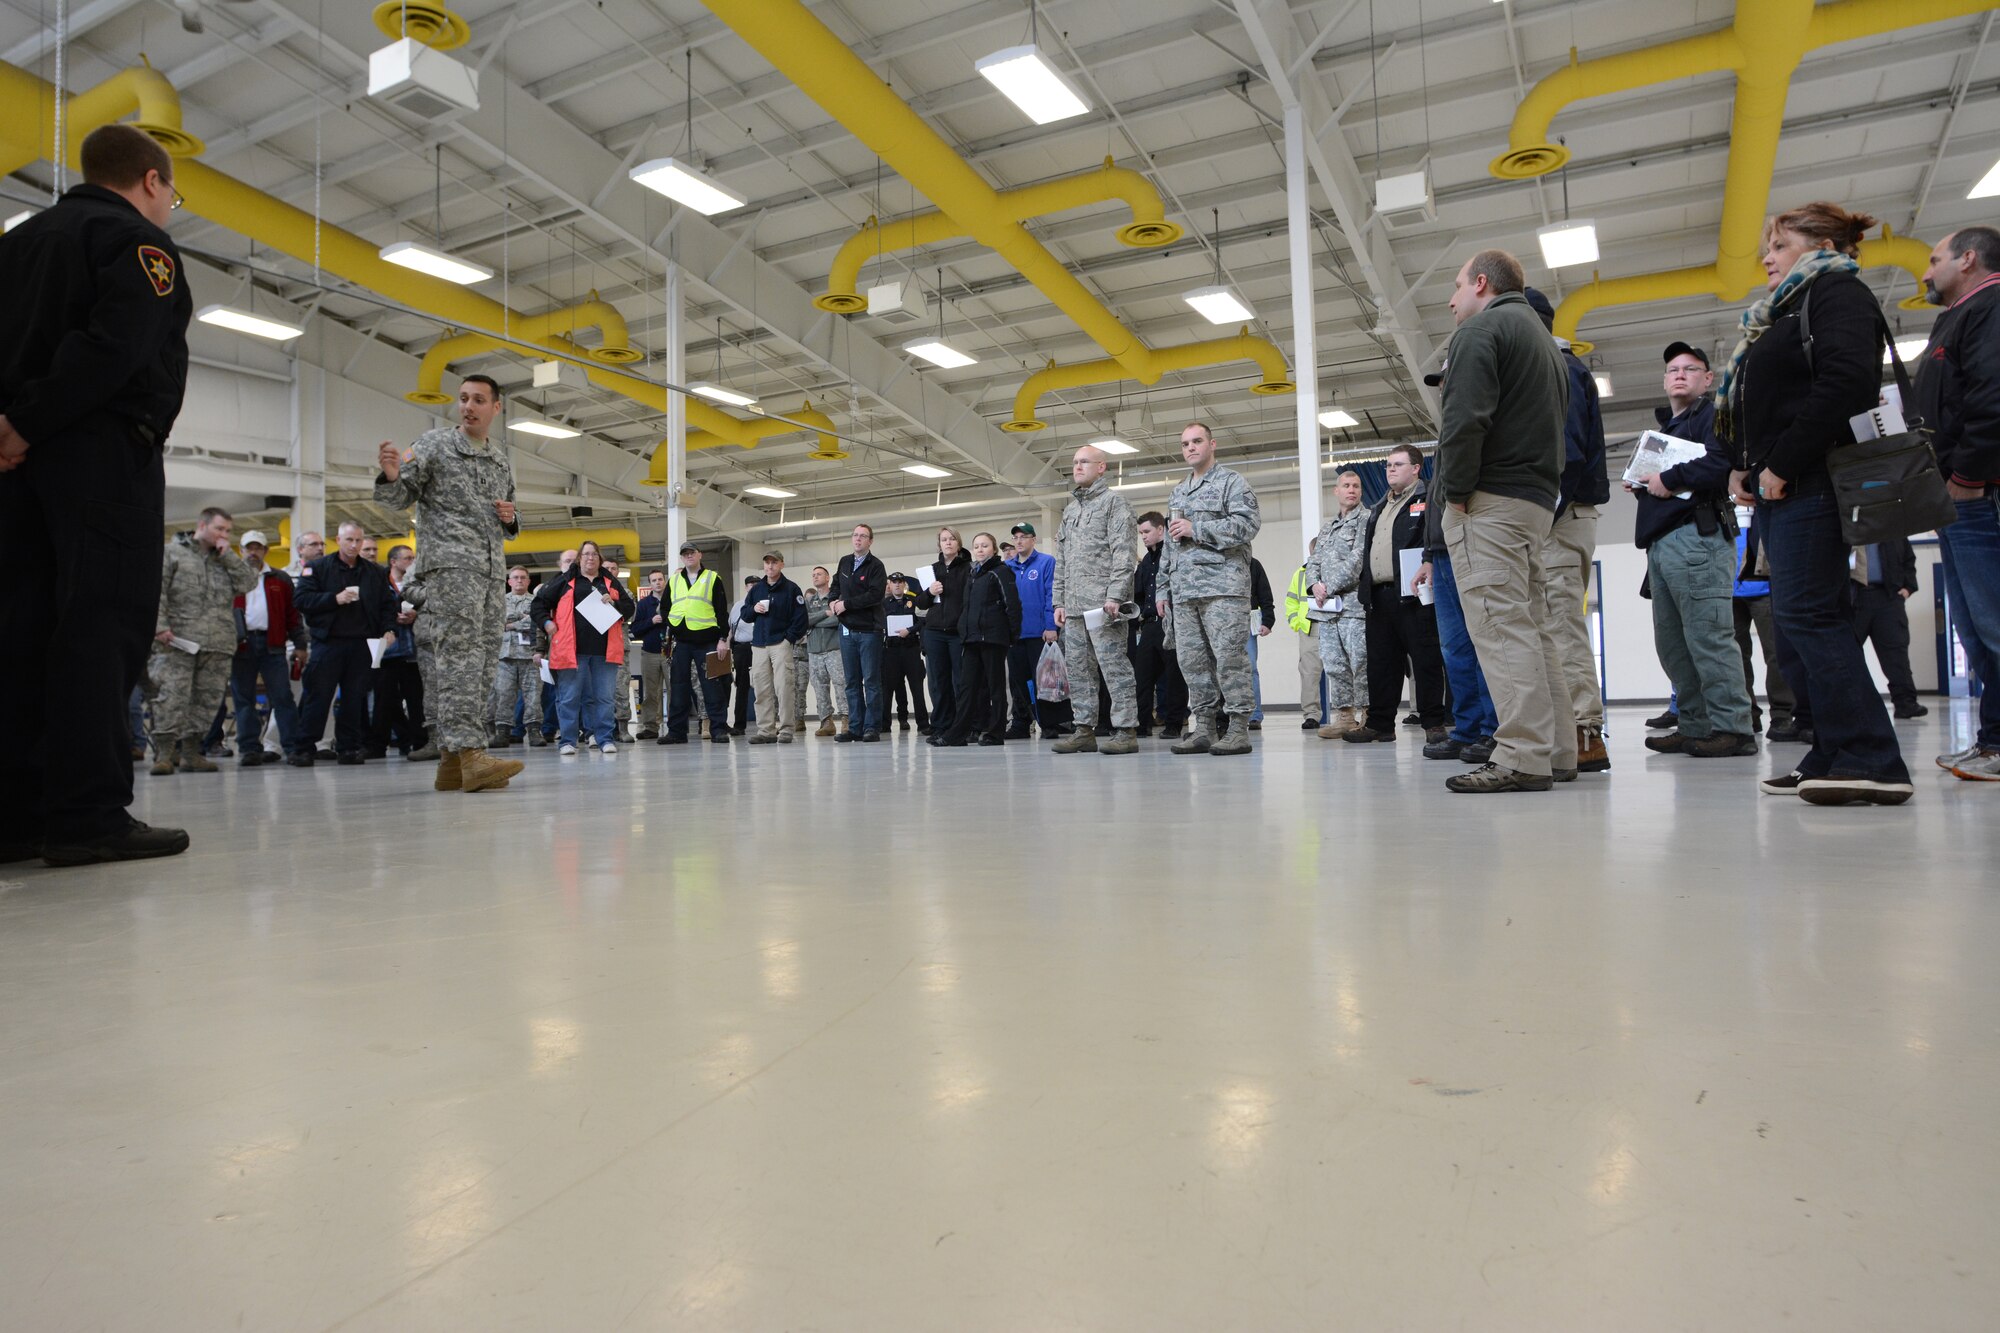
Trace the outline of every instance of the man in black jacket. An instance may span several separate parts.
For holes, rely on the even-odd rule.
[[[884,622],[882,605],[887,593],[887,573],[881,560],[871,554],[873,534],[871,525],[857,524],[851,534],[852,554],[841,558],[832,577],[830,609],[841,623],[840,645],[847,692],[849,728],[835,737],[836,741],[878,742],[887,722],[882,675],[883,632]]]
[[[762,558],[763,575],[747,589],[740,616],[752,624],[752,667],[750,687],[763,706],[750,744],[792,743],[798,719],[797,696],[793,686],[795,647],[805,639],[809,627],[803,591],[784,574],[783,554],[772,550]]]
[[[2000,229],[1979,226],[1962,228],[1935,247],[1924,279],[1928,297],[1946,308],[1936,320],[1915,374],[1916,411],[1930,427],[1959,518],[1938,532],[1946,593],[1970,667],[1987,686],[1981,698],[1978,733],[1970,746],[1938,756],[1937,762],[1965,780],[2000,781],[2000,509],[2000,329]]]
[[[394,643],[400,603],[383,568],[360,557],[363,534],[360,525],[351,521],[340,524],[337,551],[305,567],[298,586],[298,605],[307,622],[314,646],[303,679],[304,693],[297,744],[288,763],[310,767],[337,690],[341,700],[335,716],[335,753],[341,765],[363,764],[369,719],[367,704],[373,661],[370,642],[381,639],[385,648]]]
[[[1140,617],[1131,623],[1128,652],[1133,661],[1138,699],[1138,737],[1152,736],[1155,723],[1156,696],[1164,695],[1158,714],[1159,733],[1163,738],[1176,739],[1187,722],[1188,702],[1187,686],[1178,666],[1177,654],[1166,636],[1170,624],[1158,614],[1155,590],[1167,521],[1159,511],[1149,511],[1138,518],[1137,531],[1147,551],[1136,567],[1133,592],[1140,609]]]
[[[160,534],[164,526],[163,444],[181,408],[187,365],[185,332],[192,306],[177,250],[164,228],[176,201],[172,160],[148,135],[128,124],[92,130],[80,147],[84,183],[0,239],[0,284],[8,313],[0,322],[0,564],[20,581],[0,612],[0,700],[10,757],[0,768],[0,863],[40,856],[51,866],[174,855],[189,845],[184,830],[147,828],[125,813],[133,797],[128,702],[146,667],[161,584]]]
[[[1704,350],[1676,341],[1666,348],[1664,382],[1670,406],[1657,412],[1662,434],[1706,446],[1706,456],[1645,477],[1643,486],[1631,487],[1636,497],[1635,544],[1648,554],[1647,586],[1652,603],[1656,652],[1678,694],[1678,729],[1645,739],[1649,750],[1700,757],[1730,757],[1756,754],[1751,703],[1735,641],[1733,597],[1736,562],[1734,514],[1724,493],[1729,481],[1730,457],[1716,431],[1714,402],[1707,396],[1713,380]]]
[[[1910,635],[1905,602],[1919,589],[1914,549],[1906,537],[1856,548],[1851,558],[1853,620],[1857,640],[1874,645],[1876,657],[1887,680],[1896,718],[1905,719],[1927,716],[1929,710],[1919,702],[1909,659]]]
[[[1384,466],[1389,489],[1370,511],[1357,594],[1365,603],[1369,705],[1364,724],[1341,737],[1349,743],[1395,742],[1395,717],[1406,673],[1413,681],[1416,707],[1428,743],[1446,739],[1450,719],[1444,703],[1444,670],[1434,609],[1414,593],[1402,593],[1403,550],[1421,553],[1430,498],[1422,477],[1423,453],[1407,444],[1392,450]]]
[[[885,717],[892,703],[902,730],[909,730],[912,701],[918,731],[927,733],[931,730],[929,712],[924,693],[925,672],[917,598],[909,591],[909,576],[897,572],[890,575],[884,604],[885,630],[884,643]],[[909,627],[888,628],[890,617],[909,617]]]

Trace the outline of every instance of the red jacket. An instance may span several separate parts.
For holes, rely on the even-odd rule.
[[[302,618],[294,599],[292,581],[282,570],[267,568],[262,577],[267,608],[268,622],[265,647],[270,650],[281,649],[288,640],[303,646],[307,640]],[[239,635],[238,652],[245,651],[249,645],[249,633],[245,626],[246,597],[238,594],[233,601]]]
[[[580,569],[573,568],[570,574],[553,579],[538,589],[535,607],[531,611],[539,621],[553,621],[548,662],[551,671],[577,667],[574,583],[584,581]],[[635,609],[632,599],[616,581],[600,573],[595,585],[616,607],[628,619]],[[614,625],[605,636],[606,644],[605,661],[621,664],[625,661],[624,625]]]

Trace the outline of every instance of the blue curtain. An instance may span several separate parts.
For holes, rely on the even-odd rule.
[[[1360,475],[1363,488],[1363,505],[1372,508],[1387,492],[1385,462],[1377,461],[1345,463],[1333,470],[1337,477],[1339,471],[1353,470]],[[1433,473],[1433,459],[1427,454],[1421,473],[1422,478],[1428,483]]]

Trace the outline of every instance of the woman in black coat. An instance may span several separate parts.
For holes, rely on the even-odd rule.
[[[951,728],[932,737],[931,745],[963,747],[974,732],[983,730],[979,743],[986,746],[1003,745],[1008,709],[1007,653],[1021,630],[1021,609],[1013,573],[999,556],[997,540],[990,533],[979,533],[972,542],[972,563],[967,577],[959,626],[962,658],[956,683],[955,718]]]
[[[1780,214],[1767,227],[1764,262],[1770,292],[1741,317],[1743,334],[1724,377],[1717,406],[1737,462],[1731,488],[1738,502],[1758,505],[1757,528],[1770,558],[1773,618],[1803,666],[1801,697],[1815,721],[1815,745],[1792,772],[1761,784],[1766,794],[1795,794],[1814,804],[1901,804],[1914,793],[1892,724],[1854,634],[1848,608],[1851,551],[1844,537],[1827,464],[1829,450],[1854,439],[1849,419],[1876,407],[1881,393],[1885,325],[1878,302],[1858,276],[1858,242],[1876,219],[1822,201]],[[1799,317],[1809,308],[1810,357]]]
[[[938,736],[949,730],[956,717],[956,680],[961,668],[962,642],[959,624],[963,610],[965,586],[972,567],[972,558],[964,549],[958,532],[946,526],[938,531],[938,558],[932,567],[933,581],[917,591],[917,606],[926,612],[921,640],[931,699],[931,735]]]

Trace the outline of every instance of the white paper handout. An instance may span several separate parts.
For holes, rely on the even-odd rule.
[[[891,614],[886,617],[887,627],[887,632],[892,635],[902,631],[914,630],[914,616]]]
[[[925,565],[917,569],[914,574],[914,588],[927,591],[933,583],[938,581],[934,567],[930,565]]]
[[[1632,459],[1623,475],[1624,484],[1642,489],[1646,479],[1668,469],[1705,458],[1708,451],[1704,444],[1649,430],[1639,436]],[[1679,498],[1690,498],[1693,492],[1680,492]]]
[[[1344,606],[1343,596],[1336,594],[1330,594],[1325,600],[1309,597],[1309,615],[1315,613],[1331,616],[1339,615]]]
[[[200,645],[193,641],[187,640],[176,635],[170,638],[168,645],[172,648],[185,652],[191,655],[196,654],[200,651]]]
[[[1421,549],[1414,548],[1398,549],[1399,577],[1399,592],[1401,596],[1408,597],[1415,596],[1414,580],[1418,569],[1423,562],[1423,553]]]
[[[380,638],[372,638],[368,641],[372,668],[380,669],[389,644]]]
[[[553,673],[546,659],[541,659],[539,666],[539,672],[542,683],[554,685],[556,681]]]
[[[1904,433],[1907,428],[1905,419],[1899,405],[1886,401],[1875,408],[1850,418],[1850,425],[1856,442],[1888,438]]]
[[[1106,614],[1102,607],[1087,608],[1083,613],[1083,618],[1087,631],[1094,632],[1102,628],[1105,622]]]
[[[616,607],[605,599],[600,592],[593,590],[576,604],[577,608],[596,631],[601,634],[607,634],[622,618]]]

